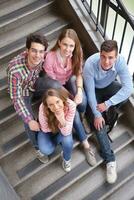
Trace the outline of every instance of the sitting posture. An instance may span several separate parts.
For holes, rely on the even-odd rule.
[[[53,48],[47,53],[44,65],[44,69],[47,74],[48,78],[49,76],[49,83],[51,86],[51,88],[59,88],[57,87],[65,88],[74,96],[74,100],[77,105],[77,110],[73,126],[80,141],[83,145],[86,158],[89,164],[93,165],[96,163],[94,155],[88,142],[86,133],[85,128],[89,133],[89,128],[87,127],[85,118],[83,117],[86,109],[87,103],[87,101],[83,86],[82,70],[83,58],[83,54],[79,39],[76,32],[72,29],[66,29],[61,32]],[[44,84],[45,84],[46,80],[45,78],[44,80]],[[82,125],[84,124],[85,126]]]
[[[47,162],[46,158],[41,153],[38,148],[37,142],[36,138],[39,130],[40,130],[39,125],[34,115],[32,107],[32,103],[31,100],[33,96],[41,95],[41,90],[44,94],[44,90],[47,88],[47,84],[43,85],[41,81],[39,75],[42,70],[43,65],[45,57],[46,51],[48,45],[45,36],[44,36],[40,34],[31,34],[27,36],[26,41],[26,50],[15,57],[11,60],[8,66],[7,73],[8,71],[8,84],[10,96],[12,100],[15,109],[17,113],[22,119],[23,120],[26,132],[34,148],[38,158],[41,162]],[[40,82],[40,84],[37,83]],[[38,85],[38,87],[35,86]]]
[[[68,94],[65,90],[61,89],[49,89],[44,95],[42,104],[40,105],[39,112],[39,121],[41,130],[38,135],[38,143],[40,151],[47,156],[53,153],[55,149],[58,144],[61,144],[63,152],[63,169],[68,173],[71,169],[71,155],[73,147],[72,130],[73,122],[75,114],[76,108],[76,104],[72,100],[68,98]]]
[[[132,80],[130,75],[128,71],[127,65],[124,58],[120,55],[118,55],[118,49],[117,42],[113,40],[107,40],[102,43],[100,53],[97,53],[89,57],[85,63],[84,72],[84,80],[87,97],[88,103],[90,107],[93,114],[93,123],[97,133],[97,137],[100,144],[101,154],[104,159],[106,163],[107,171],[107,180],[109,183],[113,183],[117,180],[116,164],[114,152],[112,151],[107,133],[107,132],[111,130],[114,125],[118,115],[118,109],[124,101],[126,101],[130,95],[132,91]],[[107,130],[106,122],[109,126],[109,130]],[[116,79],[119,78],[120,82]],[[91,118],[91,112],[90,115]]]

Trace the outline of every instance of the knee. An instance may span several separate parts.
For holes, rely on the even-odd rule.
[[[51,81],[52,87],[52,88],[57,89],[61,88],[62,86],[57,80],[53,80]]]
[[[40,146],[39,148],[41,152],[42,153],[49,156],[50,155],[54,152],[54,147],[52,147],[50,148],[51,147],[47,148],[49,147],[44,146]]]

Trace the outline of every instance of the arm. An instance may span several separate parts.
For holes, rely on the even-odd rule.
[[[76,105],[72,100],[68,99],[67,103],[67,107],[68,109],[64,115],[65,117],[65,126],[61,127],[59,127],[61,131],[61,133],[65,135],[69,135],[72,131],[73,123],[76,110]]]
[[[103,126],[105,123],[105,121],[101,114],[102,113],[98,110],[97,109],[97,102],[95,92],[95,86],[94,73],[94,69],[91,62],[89,61],[91,60],[87,60],[85,64],[83,73],[84,77],[84,84],[87,97],[88,103],[91,108],[92,111],[94,115],[94,125],[97,130],[100,130]]]
[[[129,73],[127,65],[124,58],[120,56],[119,59],[116,64],[117,74],[119,76],[122,87],[121,88],[116,94],[112,96],[109,100],[105,101],[105,103],[107,107],[107,108],[111,106],[111,105],[115,105],[119,103],[125,101],[123,100],[129,99],[127,98],[131,95],[133,88],[132,78]]]
[[[39,108],[39,115],[38,116],[41,130],[46,133],[49,132],[51,132],[50,128],[48,126],[47,118],[43,110],[44,108],[42,103]]]
[[[22,120],[26,123],[30,123],[28,122],[34,119],[32,115],[30,113],[25,104],[24,99],[22,95],[22,87],[20,78],[11,73],[8,73],[8,80],[9,88],[10,96],[13,102],[14,106],[15,109],[18,115],[21,116]]]
[[[77,93],[75,96],[74,100],[77,105],[81,103],[82,101],[83,95],[82,90],[83,92],[83,78],[81,74],[80,74],[76,77],[76,81]]]
[[[89,60],[87,60],[85,64],[83,72],[84,84],[87,97],[88,103],[91,108],[92,111],[94,115],[94,117],[101,117],[101,113],[97,110],[97,101],[95,91],[95,87],[94,72],[94,66],[91,65],[93,65],[91,61]]]

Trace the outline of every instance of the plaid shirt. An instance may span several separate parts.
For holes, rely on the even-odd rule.
[[[40,71],[42,70],[42,67],[43,63],[41,63],[34,69],[29,69],[27,66],[27,55],[26,51],[22,52],[22,53],[11,60],[8,66],[8,89],[16,111],[22,118],[25,123],[28,123],[31,119],[32,121],[33,117],[25,105],[24,98],[22,97],[27,96],[29,96],[29,92],[32,91],[34,91],[34,84],[37,79],[38,79]]]

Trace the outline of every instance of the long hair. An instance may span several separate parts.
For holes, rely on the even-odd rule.
[[[66,106],[67,97],[68,99],[69,97],[69,93],[65,90],[62,88],[60,89],[49,89],[45,92],[43,97],[42,102],[44,106],[44,112],[47,118],[48,125],[49,127],[52,131],[54,133],[58,132],[58,123],[59,123],[53,112],[48,108],[47,102],[47,98],[50,96],[54,96],[60,98],[63,102],[64,106]]]
[[[51,50],[51,51],[55,51],[59,48],[59,44],[58,42],[62,40],[66,37],[70,38],[71,39],[75,42],[75,46],[72,57],[72,70],[74,75],[78,75],[79,73],[80,68],[83,62],[83,53],[79,39],[76,32],[74,31],[76,30],[70,29],[66,29],[62,31],[57,40],[55,45],[54,46]]]

